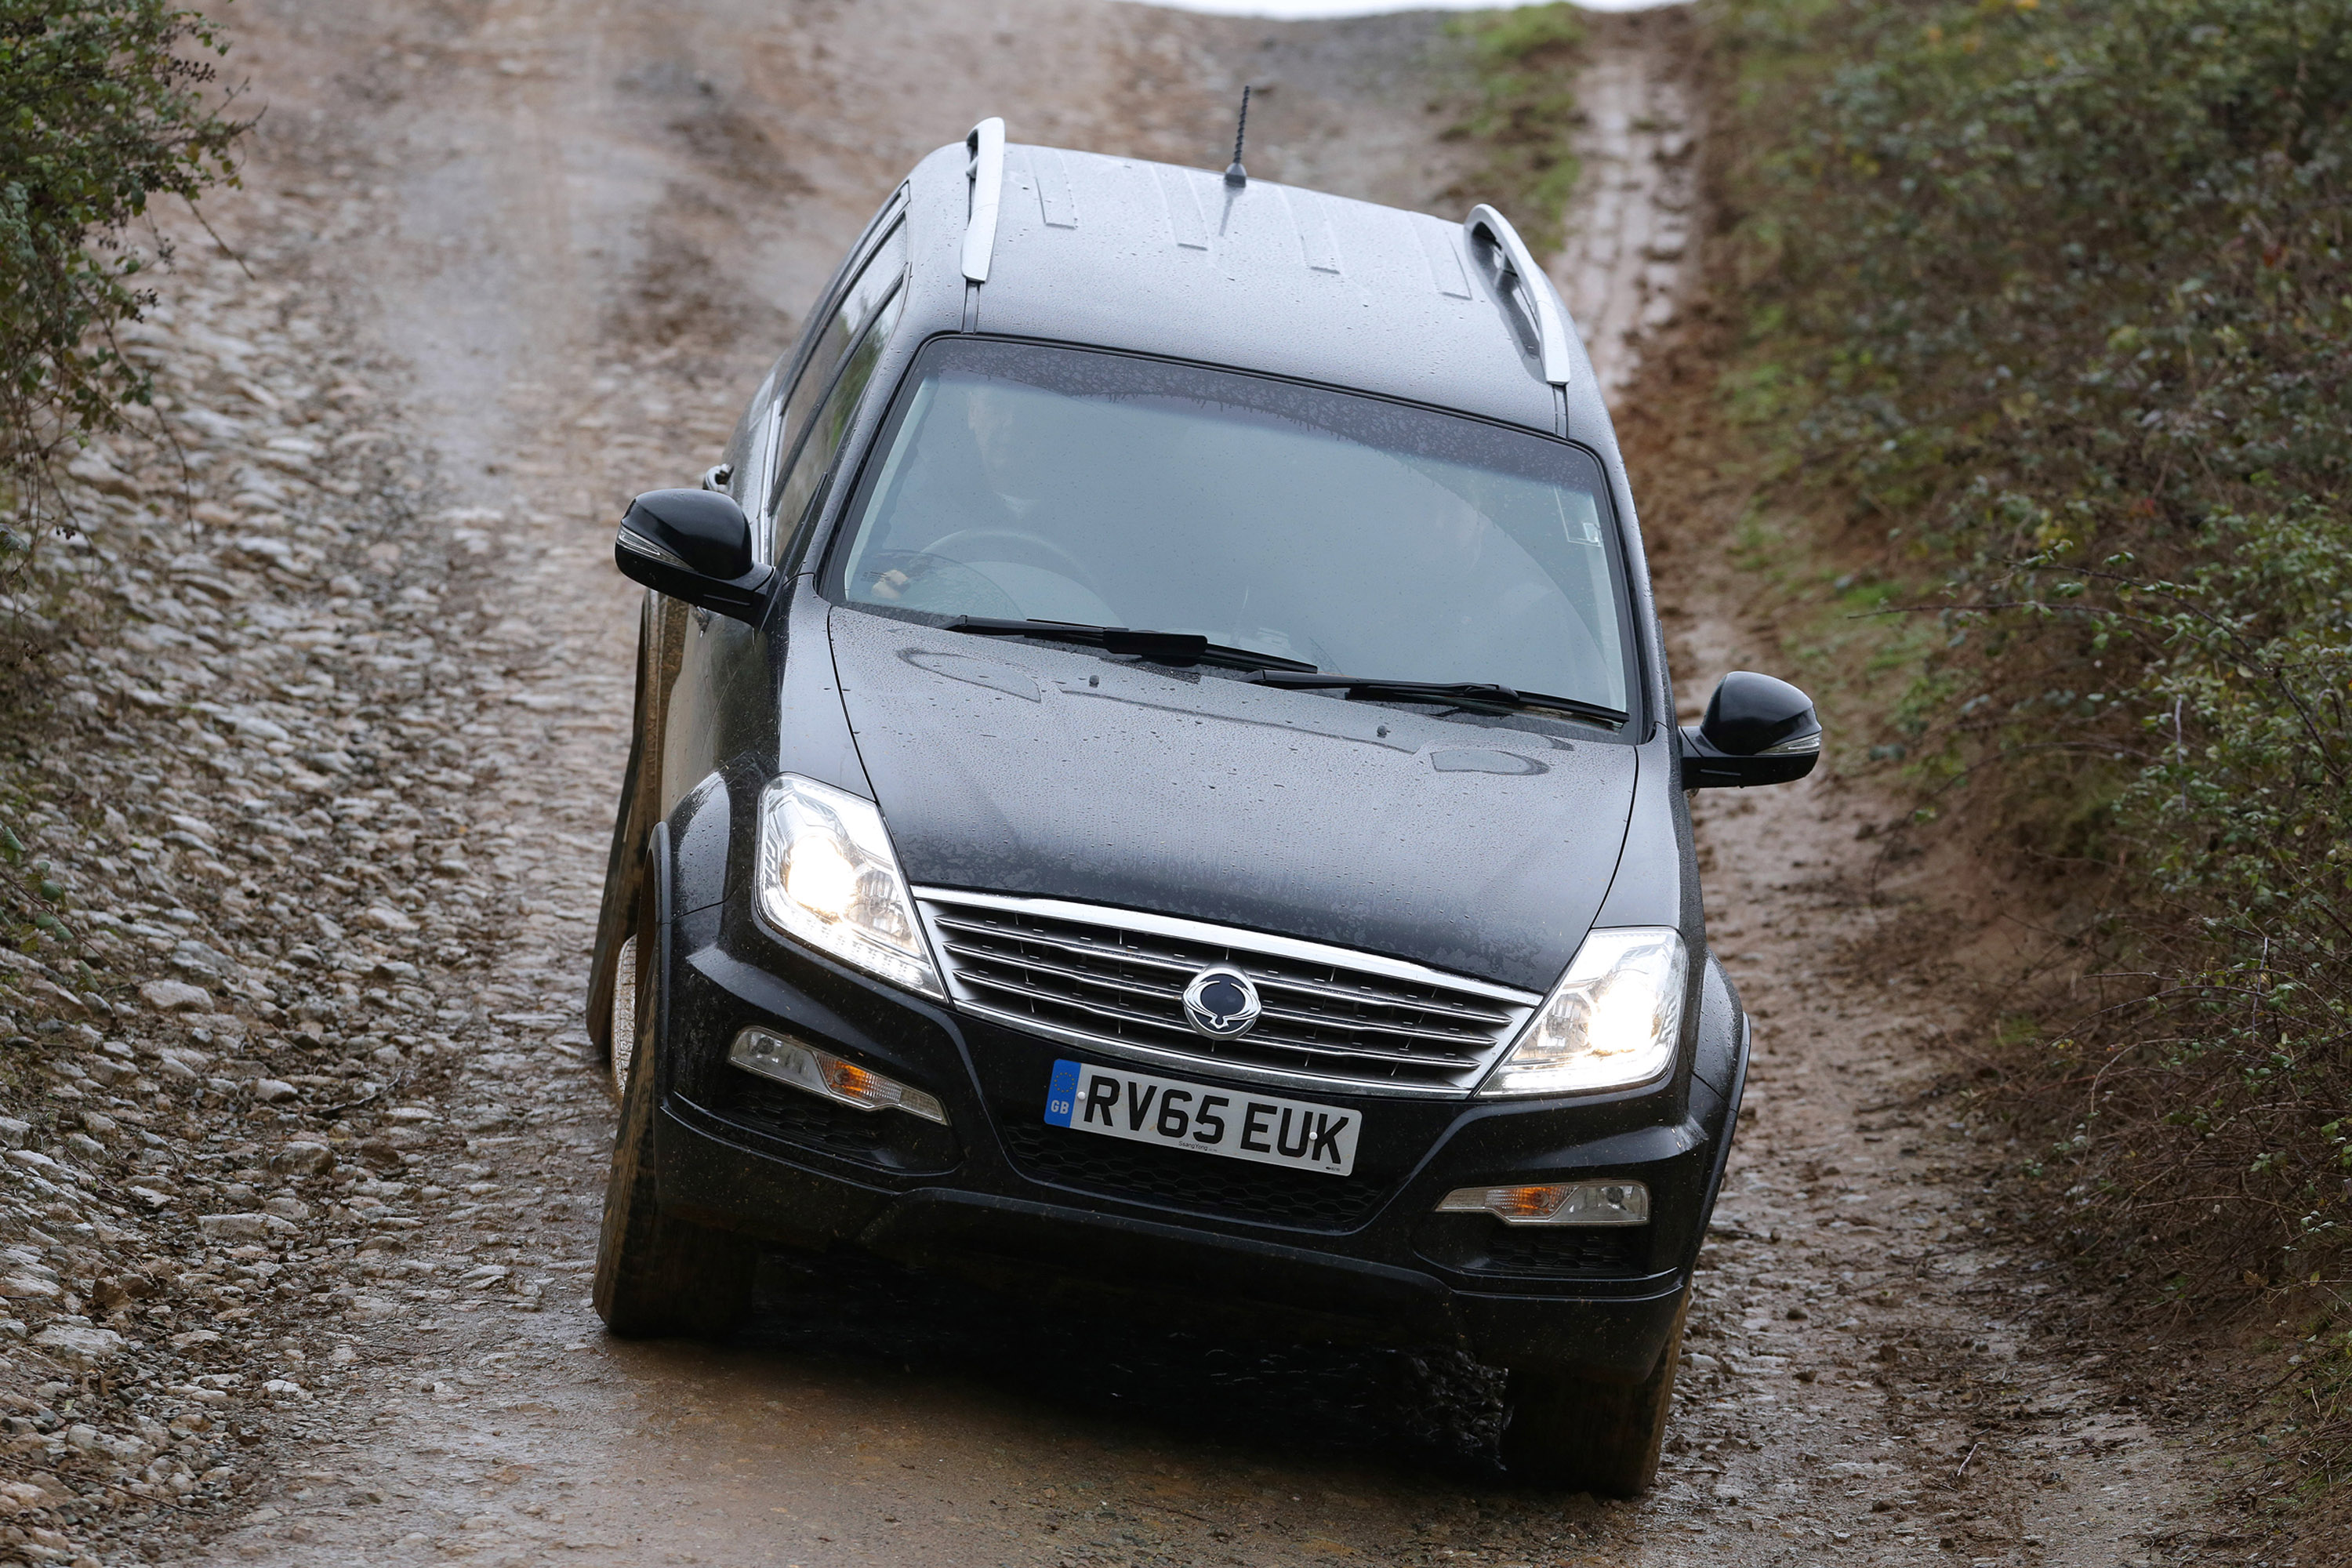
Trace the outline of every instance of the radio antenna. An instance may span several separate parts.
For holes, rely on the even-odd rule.
[[[1251,88],[1245,83],[1243,93],[1233,160],[1224,174],[1224,181],[1229,186],[1239,187],[1246,185],[1248,176],[1242,162]]]

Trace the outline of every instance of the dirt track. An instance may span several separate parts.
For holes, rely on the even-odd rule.
[[[345,1326],[353,1367],[332,1421],[279,1445],[218,1553],[231,1561],[809,1563],[1477,1562],[2089,1563],[2148,1560],[2153,1538],[2195,1537],[2197,1491],[2116,1391],[2034,1339],[2029,1276],[1975,1240],[1972,1128],[1932,1096],[1947,1072],[1931,976],[1870,970],[1867,826],[1886,808],[1834,779],[1702,805],[1712,931],[1759,1022],[1748,1113],[1704,1270],[1664,1475],[1640,1505],[1526,1496],[1493,1468],[1493,1376],[1447,1357],[1142,1335],[1073,1312],[987,1301],[886,1270],[775,1263],[758,1325],[723,1349],[607,1341],[585,1300],[610,1113],[578,1056],[579,993],[625,731],[635,596],[608,563],[616,504],[633,490],[693,481],[844,245],[908,164],[992,111],[1019,137],[1213,164],[1240,81],[1275,85],[1253,116],[1253,171],[1429,210],[1454,211],[1465,151],[1441,141],[1446,58],[1429,17],[1297,27],[1181,16],[1092,0],[772,5],[746,0],[380,5],[358,0],[240,0],[231,15],[265,119],[249,182],[215,216],[241,244],[270,238],[255,289],[298,281],[310,311],[367,347],[384,428],[436,507],[389,556],[446,608],[440,651],[497,665],[503,693],[422,739],[487,779],[466,838],[500,877],[467,957],[415,955],[459,994],[445,1101],[521,1108],[435,1158],[472,1161],[481,1204],[423,1209]],[[1638,390],[1639,332],[1669,323],[1696,200],[1675,17],[1602,26],[1586,91],[1588,177],[1559,268],[1607,381]],[[1693,519],[1645,518],[1693,709],[1725,668],[1774,665],[1719,549]],[[521,1300],[473,1297],[444,1281],[472,1264],[549,1281]],[[1083,1386],[1056,1369],[1109,1365]]]

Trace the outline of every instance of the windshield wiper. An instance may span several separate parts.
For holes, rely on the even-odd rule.
[[[1259,677],[1260,683],[1292,689],[1343,688],[1346,695],[1498,706],[1517,709],[1538,708],[1559,710],[1576,717],[1613,725],[1624,723],[1630,716],[1626,711],[1577,699],[1528,691],[1496,683],[1417,681],[1380,678],[1361,678],[1326,672],[1296,673],[1286,668],[1269,668]]]
[[[1098,647],[1115,655],[1130,656],[1181,668],[1206,662],[1234,668],[1278,673],[1314,672],[1315,665],[1236,647],[1210,643],[1204,636],[1062,622],[964,616],[947,622],[943,629],[988,636],[1026,637]]]
[[[1340,689],[1349,697],[1363,696],[1520,709],[1545,709],[1613,726],[1626,722],[1626,711],[1577,699],[1528,691],[1497,683],[1420,681],[1350,676],[1323,671],[1309,663],[1207,641],[1205,636],[1055,621],[963,616],[945,623],[944,629],[984,636],[1024,637],[1097,647],[1112,653],[1181,667],[1204,662],[1255,671],[1259,683],[1288,689]]]

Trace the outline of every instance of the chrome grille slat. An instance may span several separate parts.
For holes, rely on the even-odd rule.
[[[1046,992],[975,971],[964,975],[970,984],[1008,994],[1039,999],[1094,1012],[1099,1016],[1140,1025],[1170,1035],[1175,1046],[1189,1047],[1197,1038],[1185,1025],[1097,998],[1066,993]],[[1344,1045],[1261,1028],[1249,1037],[1260,1045],[1308,1053],[1383,1062],[1403,1061],[1420,1064],[1449,1061],[1465,1065],[1474,1058],[1462,1053],[1405,1053],[1402,1048],[1376,1049]]]
[[[925,888],[916,893],[955,1001],[968,1011],[1055,1039],[1166,1066],[1190,1065],[1257,1081],[1360,1093],[1458,1097],[1473,1089],[1541,1000],[1535,994],[1380,955],[1159,914],[1055,900]],[[1192,973],[1216,963],[1234,965],[1251,976],[1266,1001],[1258,1026],[1239,1039],[1213,1039],[1192,1031],[1183,1016],[1182,987]]]
[[[1094,974],[1065,966],[1004,955],[966,944],[943,943],[949,953],[981,963],[1016,968],[1028,972],[1051,974],[1083,984],[1181,1002],[1181,987],[1150,986]]]
[[[1149,986],[1034,960],[989,951],[965,943],[949,942],[942,944],[948,952],[979,964],[1049,975],[1080,985],[1097,987],[1160,1000],[1173,1006],[1181,1006],[1182,988]],[[1491,1040],[1459,1031],[1420,1030],[1359,1018],[1338,1019],[1268,1005],[1261,1012],[1262,1020],[1291,1023],[1313,1028],[1341,1028],[1413,1040],[1446,1040],[1476,1047],[1491,1044]],[[977,968],[966,973],[974,984],[993,984]],[[1286,1043],[1297,1043],[1297,1036],[1267,1037],[1261,1027],[1261,1037],[1280,1037]],[[1395,1053],[1359,1053],[1384,1057]]]
[[[1354,1005],[1457,1019],[1485,1027],[1475,1032],[1482,1037],[1492,1029],[1515,1023],[1522,1015],[1499,1007],[1477,1009],[1439,1002],[1386,996],[1362,989],[1350,989],[1285,974],[1258,962],[1244,964],[1262,989],[1274,989],[1317,995]],[[944,929],[990,938],[1008,938],[1092,957],[1113,958],[1187,976],[1209,962],[1231,962],[1250,955],[1241,948],[1186,958],[1174,958],[1127,947],[1064,938],[1000,923],[986,923],[934,914],[934,923]]]
[[[1160,958],[1151,954],[1107,946],[1101,942],[1065,938],[1040,933],[1022,932],[1024,940],[1091,956],[1117,954],[1150,966],[1183,972],[1188,966],[1179,961]],[[934,917],[936,923],[944,929],[991,936],[1001,936],[1018,929],[1002,922],[982,922],[940,915]]]
[[[1430,1058],[1402,1058],[1397,1054],[1300,1040],[1293,1037],[1255,1034],[1250,1037],[1261,1046],[1344,1060],[1392,1063],[1409,1059],[1416,1065],[1426,1065]],[[1056,1004],[1119,1022],[1134,1024],[1184,1037],[1180,1045],[1194,1038],[1184,1026],[1169,1024],[1142,1013],[1081,997],[1050,994],[1045,998]],[[994,990],[1024,997],[1039,996],[1034,991],[973,974],[971,983]],[[1458,1057],[1451,1059],[1460,1063],[1468,1059]]]
[[[1263,989],[1282,990],[1359,1005],[1396,1008],[1438,1017],[1456,1019],[1486,1027],[1477,1033],[1512,1023],[1514,1015],[1502,1009],[1475,1010],[1434,1003],[1401,1003],[1396,1000],[1278,975],[1253,973]]]
[[[1261,1013],[1261,1018],[1304,1025],[1311,1027],[1370,1033],[1416,1041],[1442,1041],[1455,1044],[1486,1044],[1475,1037],[1459,1034],[1412,1029],[1360,1019],[1338,1019],[1265,1005]],[[1459,1051],[1433,1052],[1423,1050],[1412,1053],[1418,1055],[1460,1055]]]

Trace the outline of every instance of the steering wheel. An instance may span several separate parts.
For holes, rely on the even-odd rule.
[[[1098,597],[1102,596],[1094,573],[1065,548],[1037,535],[1013,530],[996,528],[976,528],[959,531],[932,542],[923,553],[958,558],[970,555],[973,544],[1002,543],[1052,562],[1050,567],[1036,559],[1022,561],[1018,552],[1010,557],[1016,563],[1043,567],[1068,577]]]
[[[861,566],[862,589],[855,594],[865,601],[935,613],[977,615],[1020,619],[1020,606],[993,581],[963,563],[922,552],[880,552],[868,558]]]

